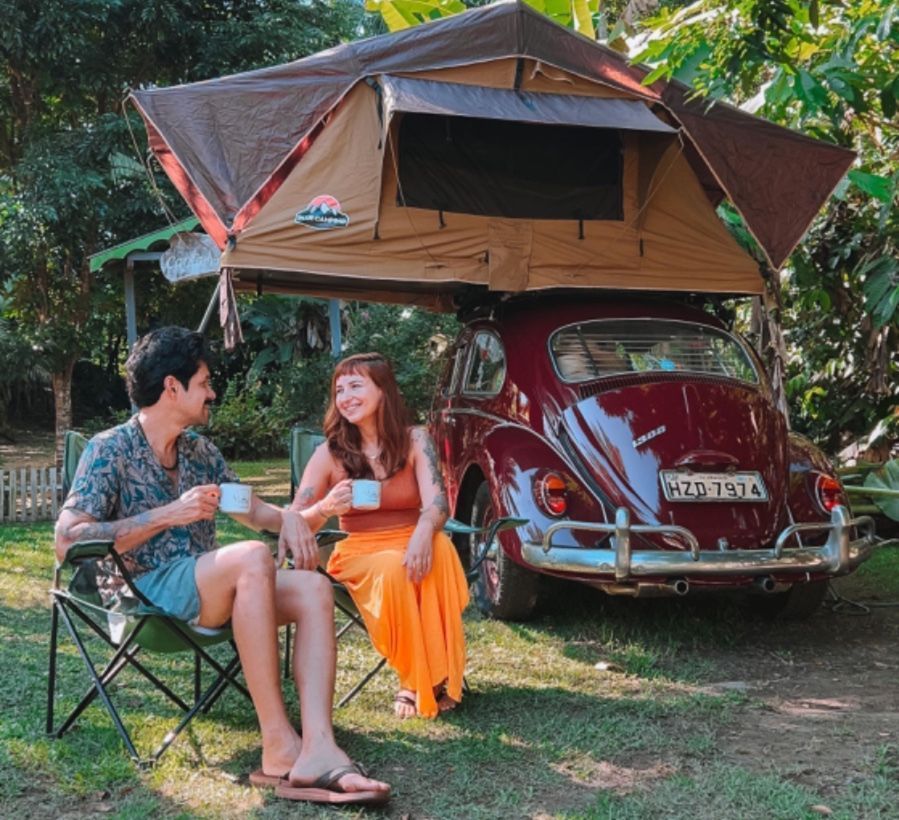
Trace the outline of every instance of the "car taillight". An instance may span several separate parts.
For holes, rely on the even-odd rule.
[[[825,474],[818,474],[815,484],[815,492],[816,498],[823,510],[829,513],[838,505],[847,505],[845,493],[841,484],[838,480]]]
[[[539,507],[552,516],[563,516],[567,510],[567,503],[566,484],[562,476],[554,472],[544,472],[536,478],[534,484],[534,495]]]

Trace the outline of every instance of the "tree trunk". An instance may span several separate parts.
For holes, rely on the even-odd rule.
[[[634,26],[641,18],[657,13],[660,4],[658,0],[629,0],[622,14],[622,17],[628,25]]]
[[[75,362],[74,358],[64,364],[62,369],[52,374],[52,383],[55,407],[55,431],[56,467],[62,466],[63,460],[63,450],[65,433],[72,428],[72,379]]]

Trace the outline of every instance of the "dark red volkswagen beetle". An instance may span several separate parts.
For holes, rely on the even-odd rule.
[[[851,518],[841,486],[826,458],[811,442],[789,431],[761,362],[752,347],[706,310],[644,298],[630,301],[576,297],[559,300],[508,302],[469,322],[459,336],[434,405],[432,423],[443,463],[451,510],[458,519],[480,525],[499,515],[528,519],[527,525],[501,533],[496,544],[458,543],[469,561],[487,550],[474,591],[481,611],[499,619],[525,619],[535,606],[541,573],[571,579],[620,595],[684,595],[700,589],[739,589],[757,594],[764,609],[797,617],[809,614],[822,602],[828,578],[853,571],[874,549],[874,525],[869,517]]]

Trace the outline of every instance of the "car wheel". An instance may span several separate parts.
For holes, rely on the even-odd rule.
[[[506,555],[505,551],[497,544],[496,555],[487,557],[480,565],[473,587],[473,594],[477,607],[484,615],[501,620],[523,620],[531,615],[536,605],[539,577],[516,563]],[[489,526],[495,518],[495,512],[487,481],[480,484],[473,500],[469,521],[473,526],[482,527]],[[483,548],[483,534],[470,535],[468,556],[480,555]]]
[[[753,609],[763,616],[783,620],[803,620],[815,614],[821,607],[827,592],[828,580],[794,584],[788,591],[753,599]]]

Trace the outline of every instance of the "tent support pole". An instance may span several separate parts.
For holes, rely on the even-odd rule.
[[[126,264],[123,283],[124,287],[127,343],[129,351],[132,349],[137,339],[136,320],[136,304],[134,280],[134,262],[130,255],[126,259]]]
[[[220,279],[216,285],[209,303],[197,331],[202,334],[205,334],[218,300],[220,287]]]
[[[331,340],[331,352],[332,358],[337,359],[340,357],[342,349],[342,333],[340,311],[340,300],[331,298],[329,301],[329,320]]]

